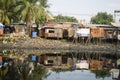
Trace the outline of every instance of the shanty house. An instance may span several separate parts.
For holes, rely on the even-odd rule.
[[[111,23],[111,25],[117,28],[117,39],[120,40],[120,22],[116,23]]]
[[[78,37],[89,37],[90,35],[90,28],[79,28],[78,27],[77,32]]]
[[[63,38],[63,32],[62,25],[58,24],[48,24],[43,27],[39,29],[39,36],[47,38]]]
[[[86,26],[91,28],[91,36],[94,38],[101,38],[112,39],[116,39],[117,37],[117,28],[112,26],[113,25],[108,25],[94,24],[87,24]]]
[[[15,32],[16,36],[24,36],[25,34],[25,29],[26,25],[24,24],[13,24],[14,28],[15,28]]]

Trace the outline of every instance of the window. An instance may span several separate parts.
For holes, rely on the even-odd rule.
[[[54,33],[54,30],[49,30],[49,33]]]

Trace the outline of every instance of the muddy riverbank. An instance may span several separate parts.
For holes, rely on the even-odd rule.
[[[115,53],[120,51],[120,49],[119,45],[105,43],[103,44],[104,43],[100,44],[95,44],[89,43],[85,44],[77,43],[76,44],[72,42],[69,41],[69,42],[65,40],[59,40],[51,39],[47,39],[36,37],[37,38],[23,37],[23,38],[21,37],[19,38],[15,38],[15,39],[10,41],[10,40],[5,42],[3,38],[0,39],[0,47],[1,51],[3,49],[17,49],[21,50],[19,49],[28,50],[40,50],[44,52],[47,51],[51,52],[53,51],[57,51],[55,52],[59,51],[72,52],[100,52],[105,53],[103,52]]]

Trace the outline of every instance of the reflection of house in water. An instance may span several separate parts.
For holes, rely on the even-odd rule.
[[[98,70],[102,70],[104,68],[111,68],[116,67],[115,62],[115,55],[112,57],[108,55],[110,54],[103,55],[105,54],[101,54],[101,58],[99,59],[100,56],[96,55],[99,53],[94,54],[96,53],[91,54],[93,53],[90,53],[83,55],[83,53],[77,53],[73,54],[75,53],[69,53],[69,52],[64,54],[60,53],[51,53],[43,54],[39,56],[37,56],[37,62],[38,62],[45,65],[46,66],[62,66],[60,67],[65,66],[69,68],[70,68],[75,65],[76,65],[77,68],[81,69],[85,69]],[[81,64],[80,62],[76,62],[78,61],[81,60]],[[80,67],[81,65],[82,63],[82,67]],[[83,65],[84,64],[86,65]]]
[[[62,59],[60,55],[61,54],[45,54],[40,56],[41,59],[39,59],[39,62],[47,66],[54,66],[61,65],[61,61]]]
[[[76,68],[79,69],[89,69],[89,62],[86,60],[81,60],[77,63],[76,64]]]
[[[119,77],[120,73],[119,69],[111,69],[110,71],[112,78],[113,79],[117,80]]]
[[[103,68],[103,61],[95,60],[91,60],[90,63],[90,69],[93,70],[102,70]]]
[[[48,54],[44,54],[39,56],[37,56],[37,61],[42,64],[46,66],[60,66],[63,67],[61,66],[67,67],[71,67],[73,65],[73,61],[71,57],[65,54],[65,55],[58,53],[52,53]]]

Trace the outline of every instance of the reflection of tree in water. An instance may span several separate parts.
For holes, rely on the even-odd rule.
[[[43,66],[37,65],[35,68],[35,69],[30,77],[31,79],[31,80],[35,79],[33,80],[42,80],[42,79],[47,77],[51,74],[48,74],[48,72]],[[29,78],[29,80],[30,80],[30,79]]]
[[[7,77],[6,76],[8,71],[8,67],[4,68],[2,68],[4,67],[0,68],[0,80],[6,80]]]
[[[105,77],[109,77],[110,76],[109,69],[105,69],[101,70],[92,70],[90,71],[96,75],[96,78],[103,78],[104,80]]]
[[[47,77],[48,76],[49,76],[48,72],[43,66],[39,65],[35,65],[35,69],[33,70],[31,74],[29,74],[30,72],[30,68],[28,68],[28,64],[26,63],[20,65],[19,66],[17,65],[13,65],[2,68],[0,68],[0,80],[42,80],[42,79]]]

